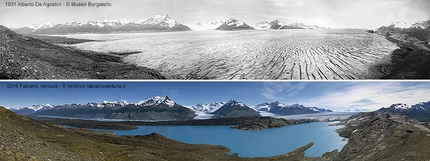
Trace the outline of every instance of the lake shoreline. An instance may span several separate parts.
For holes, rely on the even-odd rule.
[[[214,126],[229,125],[232,129],[249,130],[262,130],[272,128],[277,128],[292,125],[315,122],[328,122],[329,120],[325,121],[317,119],[302,119],[292,120],[279,118],[265,117],[249,117],[229,118],[207,119],[197,120],[175,121],[150,121],[152,122],[144,121],[108,121],[88,120],[82,119],[60,118],[47,117],[39,116],[35,116],[29,115],[29,117],[49,123],[59,125],[63,125],[81,128],[98,129],[126,130],[137,129],[137,126],[203,126]]]

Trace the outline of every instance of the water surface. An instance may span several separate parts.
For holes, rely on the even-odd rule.
[[[108,131],[115,132],[119,135],[145,135],[155,132],[167,137],[168,138],[192,144],[203,144],[222,145],[227,147],[231,150],[230,153],[237,153],[243,157],[259,157],[279,155],[290,152],[311,142],[315,143],[312,147],[305,151],[305,156],[316,157],[320,157],[323,153],[337,149],[340,151],[347,142],[347,140],[339,136],[334,130],[342,127],[340,126],[327,126],[332,123],[326,122],[315,122],[306,124],[292,125],[280,128],[269,129],[258,131],[249,131],[245,130],[231,129],[230,126],[138,126],[138,129],[132,130],[99,130],[102,131]]]

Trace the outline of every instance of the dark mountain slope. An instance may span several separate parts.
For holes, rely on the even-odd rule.
[[[18,34],[5,27],[0,25],[0,79],[163,79],[164,77],[156,71],[151,69],[139,67],[133,65],[125,64],[120,56],[115,55],[115,53],[107,54],[92,52],[86,52],[62,47],[48,43],[44,41]]]
[[[407,117],[402,115],[385,112],[369,112],[365,113],[360,113],[352,116],[348,119],[341,122],[347,126],[339,131],[343,136],[349,136],[348,142],[337,156],[333,157],[331,160],[389,160],[427,160],[430,155],[430,130],[422,125],[419,121]]]
[[[196,115],[189,109],[185,107],[178,105],[177,104],[172,107],[170,107],[164,104],[149,106],[143,106],[135,105],[131,104],[124,107],[111,113],[104,118],[109,119],[114,119],[137,120],[192,120]]]
[[[114,119],[135,120],[192,120],[196,115],[190,109],[177,104],[173,101],[167,96],[158,97],[160,96],[156,96],[146,100],[142,101],[136,104],[130,104],[122,108],[112,112],[105,117],[107,119]]]
[[[376,33],[383,35],[390,41],[397,44],[399,47],[399,49],[394,50],[386,62],[382,62],[370,68],[370,69],[374,71],[378,71],[377,78],[379,77],[387,79],[426,79],[430,78],[430,68],[429,66],[430,62],[429,58],[430,52],[429,46],[430,48],[430,21],[424,21],[414,24],[408,28],[399,28],[394,24],[387,26],[383,26],[377,29]]]
[[[110,113],[121,108],[122,108],[122,106],[116,105],[117,106],[107,107],[109,106],[104,107],[100,107],[92,106],[88,104],[86,105],[73,104],[71,105],[65,105],[55,106],[54,108],[46,110],[41,110],[37,111],[31,115],[53,116],[69,117],[76,118],[103,118]]]
[[[254,28],[248,25],[242,21],[232,18],[230,18],[230,19],[226,21],[221,25],[214,30],[224,30],[228,31],[241,30],[253,30]]]
[[[410,108],[408,105],[397,103],[399,104],[394,104],[389,107],[385,108],[382,108],[376,111],[377,112],[387,112],[400,114],[416,119],[420,121],[426,122],[430,122],[430,101],[428,102],[424,102],[410,106]]]
[[[231,100],[217,110],[212,113],[213,114],[215,115],[214,118],[230,118],[248,116],[260,116],[260,114],[256,111],[252,109],[244,104],[240,102],[238,102],[234,100]]]

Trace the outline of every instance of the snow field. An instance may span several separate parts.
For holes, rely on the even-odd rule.
[[[124,61],[158,70],[164,75],[171,79],[291,79],[304,79],[308,80],[331,79],[365,79],[365,74],[369,65],[376,62],[398,47],[381,36],[358,30],[332,30],[270,30],[236,31],[232,32],[224,31],[195,31],[160,33],[147,33],[92,35],[68,35],[68,37],[81,38],[94,38],[107,41],[90,42],[72,45],[81,49],[105,52],[125,52],[138,51],[141,53],[126,56]]]

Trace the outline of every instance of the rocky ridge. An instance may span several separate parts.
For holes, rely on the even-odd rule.
[[[157,96],[140,102],[136,104],[129,104],[119,109],[109,113],[103,118],[108,119],[113,119],[134,120],[191,120],[196,116],[192,110],[183,106],[177,104],[166,96],[161,97]]]
[[[419,121],[430,122],[430,101],[428,102],[423,102],[416,104],[410,106],[406,104],[396,103],[398,104],[393,104],[389,107],[385,108],[382,108],[376,111],[377,112],[388,112],[400,114],[419,120]]]
[[[331,160],[426,160],[430,153],[429,147],[430,139],[430,130],[422,123],[417,120],[401,115],[388,112],[369,112],[365,113],[359,113],[339,123],[347,127],[338,130],[340,135],[349,138],[348,142],[339,153],[332,157]]]
[[[263,130],[271,128],[278,128],[290,125],[302,124],[307,123],[316,122],[320,122],[320,120],[316,119],[308,119],[292,120],[288,120],[280,118],[275,118],[263,117],[260,119],[258,119],[249,123],[244,124],[230,127],[234,129],[247,130]]]
[[[396,25],[399,23],[394,23],[388,26],[383,26],[377,29],[376,33],[383,35],[390,41],[397,44],[397,46],[400,48],[393,51],[390,56],[387,60],[383,60],[378,64],[375,65],[370,69],[378,72],[374,77],[378,78],[405,79],[426,79],[430,78],[430,69],[429,65],[430,45],[430,20],[416,23],[408,27],[401,25]]]

